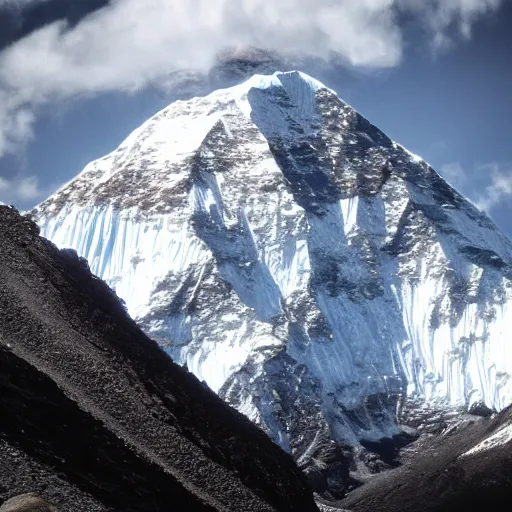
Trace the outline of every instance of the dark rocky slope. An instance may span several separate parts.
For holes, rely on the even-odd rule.
[[[509,510],[512,499],[512,406],[491,418],[466,417],[459,418],[459,422],[448,428],[439,437],[424,437],[410,447],[415,452],[401,467],[377,476],[348,496],[340,505],[355,512],[442,512],[491,510],[496,511]]]
[[[12,208],[0,206],[0,502],[21,493],[32,491],[67,511],[142,510],[233,511],[313,511],[317,509],[303,477],[290,457],[247,419],[226,405],[192,375],[172,362],[132,321],[115,295],[105,284],[90,273],[87,264],[72,251],[59,251],[49,242],[39,237],[36,225]]]

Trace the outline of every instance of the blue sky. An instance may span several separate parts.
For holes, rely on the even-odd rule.
[[[512,221],[509,217],[512,194],[512,103],[509,92],[512,88],[512,33],[512,0],[388,0],[331,2],[327,0],[276,0],[271,4],[258,0],[235,3],[230,0],[177,0],[171,3],[160,0],[80,0],[0,0],[0,200],[28,209],[78,174],[86,163],[114,149],[135,127],[176,97],[170,77],[177,70],[192,68],[207,73],[218,53],[228,46],[263,45],[301,62],[301,69],[316,76],[395,140],[426,159],[459,190],[489,212],[498,225],[512,237]]]

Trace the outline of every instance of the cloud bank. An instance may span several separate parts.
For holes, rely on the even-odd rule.
[[[227,47],[236,48],[249,46],[260,47],[290,55],[301,55],[328,60],[335,55],[349,66],[368,68],[390,68],[398,65],[403,57],[404,37],[399,21],[401,14],[412,16],[426,28],[433,45],[439,47],[461,36],[469,37],[473,25],[480,17],[495,12],[504,0],[272,0],[112,0],[109,5],[92,13],[72,28],[62,20],[38,29],[0,53],[0,156],[14,150],[31,138],[35,112],[38,106],[68,98],[118,91],[137,91],[149,85],[164,86],[170,74],[177,70],[188,69],[207,70],[212,64],[217,54]],[[25,3],[44,2],[48,0],[25,0]]]

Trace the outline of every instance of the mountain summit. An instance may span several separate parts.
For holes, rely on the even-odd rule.
[[[173,358],[207,383],[218,394],[260,426],[304,468],[317,492],[339,497],[352,478],[346,452],[401,436],[400,422],[420,429],[471,407],[500,410],[512,401],[512,349],[505,319],[512,300],[512,244],[485,215],[452,188],[428,164],[388,138],[321,83],[298,71],[253,77],[245,83],[198,98],[173,103],[134,131],[114,152],[88,165],[81,174],[33,211],[44,235],[61,247],[71,247],[88,260],[93,272],[108,282],[125,301],[131,315]]]

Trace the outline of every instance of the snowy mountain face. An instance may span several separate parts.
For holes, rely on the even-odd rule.
[[[173,103],[132,133],[114,152],[88,165],[81,174],[34,210],[43,235],[62,247],[71,247],[88,260],[92,271],[107,281],[126,302],[130,314],[176,361],[186,366],[231,404],[261,426],[307,470],[317,490],[329,489],[333,497],[342,493],[339,482],[347,482],[349,467],[344,463],[347,447],[398,434],[397,418],[406,410],[452,411],[482,402],[498,410],[512,402],[512,347],[506,319],[512,304],[512,244],[483,214],[448,185],[428,164],[392,141],[319,82],[299,72],[255,76],[243,84],[202,97]]]

